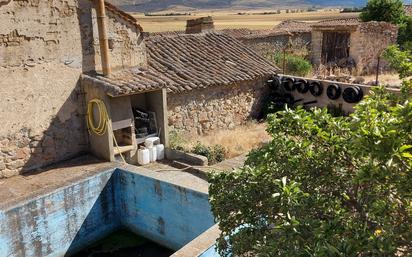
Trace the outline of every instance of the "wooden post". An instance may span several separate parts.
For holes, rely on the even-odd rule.
[[[286,57],[286,48],[284,48],[283,51],[283,65],[282,63],[283,67],[283,74],[285,74],[285,65],[286,59],[285,61]]]
[[[379,81],[378,78],[379,80],[379,76],[380,62],[380,56],[378,56],[377,63],[376,74],[376,78],[375,85],[378,85]]]
[[[106,76],[110,76],[111,72],[110,62],[109,55],[109,46],[107,32],[106,13],[105,8],[105,4],[104,0],[96,0],[97,6],[97,16],[98,30],[101,56],[102,66],[103,75]]]

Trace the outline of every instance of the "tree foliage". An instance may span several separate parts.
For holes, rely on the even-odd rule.
[[[404,21],[405,13],[402,0],[368,0],[367,5],[360,15],[361,21],[382,21],[389,22],[395,24],[400,24]]]
[[[398,42],[401,46],[402,48],[407,50],[412,51],[412,16],[406,16],[403,23],[400,25],[398,35]]]
[[[360,15],[360,18],[364,21],[382,21],[389,22],[395,24],[399,26],[398,37],[398,44],[404,49],[408,50],[412,50],[412,17],[406,16],[402,0],[369,0],[366,6]]]
[[[381,87],[376,87],[362,102],[357,105],[354,113],[347,117],[333,117],[324,109],[315,109],[308,111],[301,108],[294,110],[288,109],[268,117],[268,130],[273,139],[269,144],[250,153],[245,167],[230,173],[219,173],[211,177],[210,198],[213,212],[219,224],[222,234],[218,241],[218,248],[223,257],[232,254],[236,256],[406,256],[412,252],[412,113],[411,80],[405,80],[401,93],[394,94]]]

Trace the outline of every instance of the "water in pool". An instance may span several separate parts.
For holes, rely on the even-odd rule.
[[[156,257],[167,257],[175,253],[169,249],[159,245],[145,238],[139,236],[131,232],[124,230],[120,230],[113,233],[107,237],[93,244],[87,248],[76,254],[71,257]]]

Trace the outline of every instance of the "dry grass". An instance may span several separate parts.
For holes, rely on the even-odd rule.
[[[287,13],[283,12],[280,14],[272,14],[264,15],[255,13],[260,13],[274,11],[272,10],[255,10],[251,11],[239,10],[221,10],[217,11],[192,11],[190,16],[146,16],[142,13],[132,13],[138,20],[145,32],[155,32],[168,31],[185,30],[186,20],[206,16],[212,16],[214,20],[216,29],[237,28],[260,29],[269,29],[285,20],[294,20],[314,22],[326,19],[341,18],[348,18],[357,17],[359,13],[341,13],[337,10],[321,10],[313,12]],[[237,13],[245,13],[245,15],[237,15]]]
[[[218,144],[222,145],[227,151],[227,158],[232,158],[248,152],[253,149],[258,147],[262,145],[262,143],[267,142],[270,138],[266,131],[266,123],[257,123],[251,122],[246,125],[237,127],[236,129],[228,130],[221,130],[209,135],[201,136],[192,136],[188,141],[187,145],[183,146],[187,149],[192,148],[198,141],[207,146],[212,146]]]
[[[338,77],[342,76],[351,77],[352,80],[356,80],[359,78],[363,78],[364,82],[361,84],[372,84],[376,82],[376,74],[366,75],[361,75],[361,76],[357,74],[356,70],[350,71],[349,69],[336,67],[331,69],[327,69],[322,65],[321,65],[310,75],[318,78],[328,78],[332,75]],[[387,72],[383,73],[379,73],[378,80],[380,85],[384,85],[392,87],[400,87],[402,82],[403,81],[399,78],[399,74],[394,72]]]
[[[402,80],[400,79],[398,74],[392,73],[387,73],[385,74],[380,74],[378,79],[381,86],[382,85],[387,85],[393,87],[400,87],[402,82]],[[371,75],[367,76],[363,76],[364,80],[365,78],[365,83],[373,82],[376,81],[376,75]]]

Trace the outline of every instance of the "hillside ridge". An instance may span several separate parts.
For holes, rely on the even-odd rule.
[[[162,11],[167,10],[175,6],[185,7],[189,9],[193,8],[198,9],[213,9],[242,8],[286,8],[309,7],[313,6],[320,7],[346,7],[363,6],[366,4],[366,0],[106,0],[109,2],[127,11],[144,12]]]

